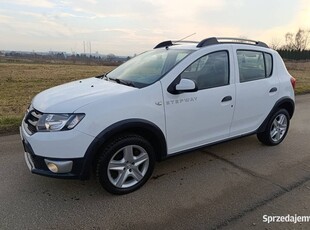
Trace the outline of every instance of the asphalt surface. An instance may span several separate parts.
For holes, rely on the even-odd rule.
[[[94,178],[88,181],[54,179],[31,174],[24,161],[23,151],[18,135],[4,136],[0,137],[0,229],[310,229],[310,223],[272,223],[268,224],[263,222],[263,215],[310,215],[310,95],[304,95],[296,98],[296,111],[291,123],[289,132],[284,142],[277,147],[268,147],[259,143],[255,136],[245,138],[206,148],[200,151],[171,158],[157,164],[152,178],[139,190],[128,195],[120,196],[111,195],[103,190]]]

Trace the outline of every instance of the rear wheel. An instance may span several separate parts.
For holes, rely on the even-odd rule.
[[[268,123],[265,131],[257,134],[258,139],[264,144],[269,145],[271,146],[280,144],[284,139],[287,134],[289,127],[290,121],[290,117],[286,109],[281,109],[275,113],[271,118]]]
[[[124,194],[132,192],[139,188],[148,180],[152,173],[154,167],[155,159],[153,147],[151,145],[147,140],[140,136],[132,134],[127,134],[129,135],[122,136],[113,140],[102,152],[97,165],[97,175],[102,186],[109,192],[115,194]]]

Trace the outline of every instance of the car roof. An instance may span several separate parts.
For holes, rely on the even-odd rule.
[[[198,43],[194,44],[185,44],[179,43],[181,44],[176,44],[172,46],[169,46],[169,49],[176,49],[191,50],[198,50],[199,48],[197,46]]]

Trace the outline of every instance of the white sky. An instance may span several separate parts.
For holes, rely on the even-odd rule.
[[[88,42],[91,42],[92,51],[106,54],[111,53],[119,55],[130,55],[151,49],[158,43],[164,40],[179,39],[193,33],[197,33],[189,40],[200,40],[204,38],[213,36],[244,37],[269,43],[274,39],[284,41],[285,32],[296,32],[298,28],[310,29],[310,0],[193,0],[189,1],[179,0],[52,0],[0,0],[0,50],[49,51],[83,52],[83,41],[86,41],[86,50],[88,50]]]

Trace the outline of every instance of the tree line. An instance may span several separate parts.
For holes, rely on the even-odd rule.
[[[281,56],[283,59],[298,60],[310,60],[310,50],[308,49],[310,42],[310,30],[307,30],[299,28],[297,32],[295,33],[289,32],[285,34],[285,44],[283,45],[282,46],[280,40],[276,39],[273,39],[270,45],[271,48],[278,51],[278,52]]]

